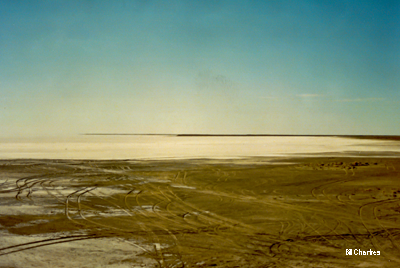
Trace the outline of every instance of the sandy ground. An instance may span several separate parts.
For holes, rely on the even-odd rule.
[[[400,267],[400,159],[395,157],[324,157],[300,158],[253,158],[222,160],[157,160],[152,161],[114,160],[0,160],[0,267]],[[346,255],[346,249],[373,251],[378,255]]]

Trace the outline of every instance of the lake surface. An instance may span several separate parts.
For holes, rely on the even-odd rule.
[[[330,153],[337,155],[349,154],[358,155],[368,154],[386,156],[400,152],[400,141],[359,139],[340,137],[321,137],[299,136],[281,137],[283,136],[227,137],[214,136],[206,137],[195,137],[135,135],[130,136],[112,135],[95,135],[91,136],[78,136],[70,138],[46,138],[24,139],[0,139],[0,159],[17,159],[21,158],[44,159],[148,159],[171,158],[232,158],[270,156],[290,156],[297,155],[306,156]]]

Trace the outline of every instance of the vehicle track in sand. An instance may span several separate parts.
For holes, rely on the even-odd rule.
[[[70,160],[24,160],[0,161],[0,171],[4,180],[0,185],[0,200],[7,205],[0,207],[7,213],[0,213],[1,230],[15,236],[16,242],[0,247],[0,263],[10,256],[34,249],[50,248],[54,245],[71,243],[75,241],[102,238],[106,239],[117,238],[119,242],[129,244],[160,267],[268,267],[302,266],[337,267],[365,265],[366,260],[346,257],[345,248],[354,248],[379,250],[382,255],[368,258],[372,267],[378,263],[388,267],[395,267],[400,264],[400,187],[398,180],[400,165],[399,159],[344,159],[320,158],[316,159],[294,159],[285,165],[254,165],[242,160],[228,161],[198,160],[192,164],[189,160],[143,161],[104,160],[98,161]],[[19,244],[17,238],[31,233],[49,238]],[[126,256],[133,263],[138,256]]]

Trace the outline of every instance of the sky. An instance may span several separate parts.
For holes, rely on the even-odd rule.
[[[0,137],[24,137],[71,136],[86,133],[251,134],[334,135],[400,135],[400,1],[361,1],[279,0],[259,1],[213,0],[197,1],[107,0],[91,1],[58,0],[16,1],[0,0]]]

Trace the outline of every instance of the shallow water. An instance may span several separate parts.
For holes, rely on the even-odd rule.
[[[47,138],[25,139],[0,139],[0,159],[16,159],[20,158],[43,159],[142,159],[169,158],[235,158],[257,156],[285,156],[294,154],[300,155],[332,153],[337,154],[349,153],[358,154],[373,152],[379,155],[385,155],[389,152],[400,152],[400,141],[359,139],[340,137],[310,137],[302,136],[280,137],[276,136],[260,137],[189,137],[167,136],[148,136],[144,135],[130,136],[78,136],[70,138]]]

